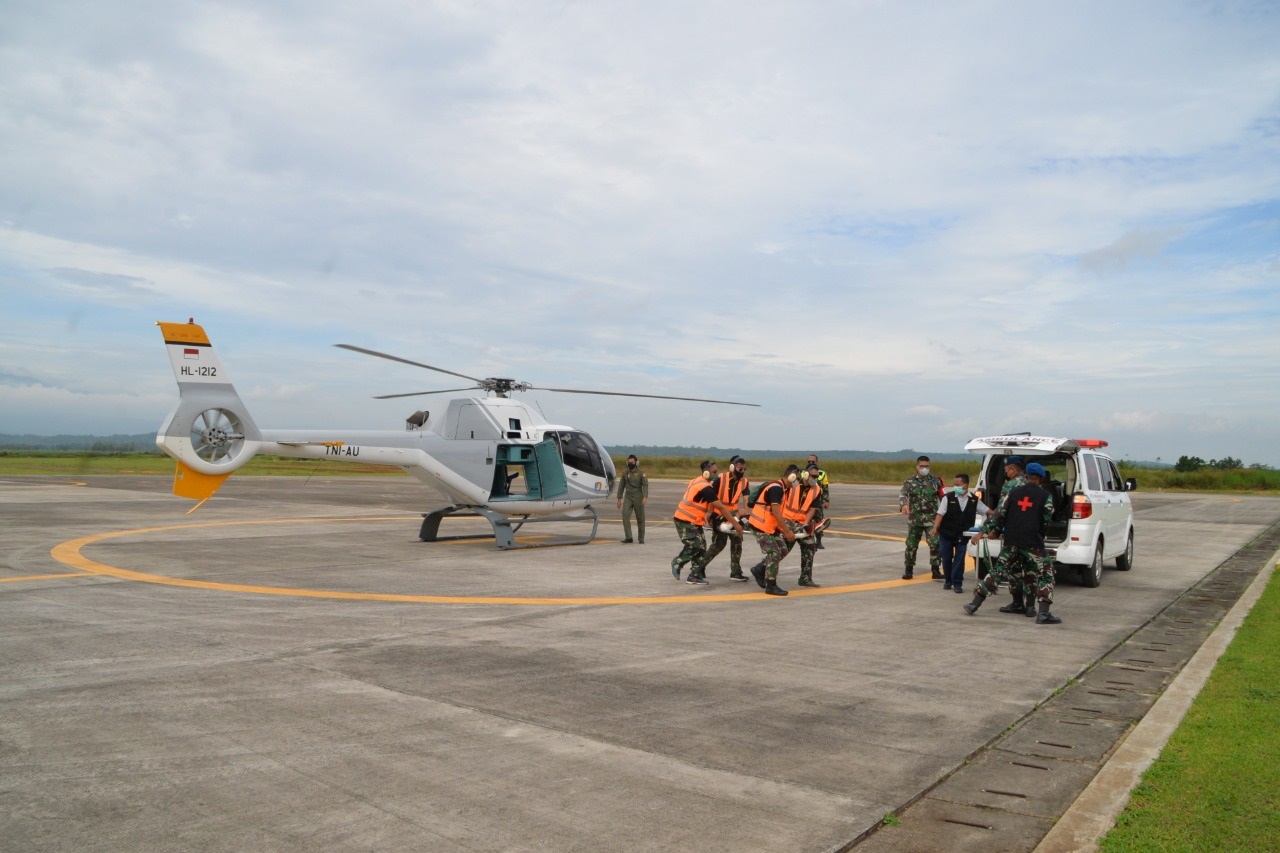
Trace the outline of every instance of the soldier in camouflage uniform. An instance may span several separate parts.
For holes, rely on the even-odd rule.
[[[908,516],[908,528],[904,561],[905,570],[902,579],[912,579],[919,542],[923,537],[930,552],[930,566],[933,579],[938,580],[944,579],[940,569],[939,545],[937,536],[932,533],[934,517],[942,491],[942,481],[930,473],[929,457],[921,455],[917,460],[917,474],[903,482],[899,496],[900,513]]]
[[[684,564],[691,564],[687,583],[704,586],[709,584],[705,577],[706,549],[704,530],[709,512],[714,510],[725,516],[739,537],[744,531],[730,510],[717,498],[717,467],[714,461],[706,460],[701,463],[701,473],[686,485],[684,495],[676,508],[673,519],[675,527],[683,545],[681,552],[671,561],[671,573],[678,581]]]
[[[973,600],[962,608],[970,615],[974,615],[988,595],[993,592],[999,582],[1006,581],[1013,585],[1020,574],[1027,587],[1034,589],[1038,607],[1036,624],[1059,624],[1062,620],[1050,612],[1054,583],[1052,562],[1045,553],[1045,531],[1052,518],[1054,506],[1052,496],[1041,485],[1048,475],[1040,463],[1032,463],[1026,468],[1027,482],[1009,492],[1005,507],[998,517],[996,527],[992,532],[1004,536],[1001,554],[990,574],[979,582]],[[984,532],[977,537],[992,535]]]
[[[711,544],[706,553],[705,563],[709,564],[728,545],[730,552],[730,580],[744,582],[748,579],[742,570],[742,536],[720,530],[721,525],[729,520],[716,513],[710,513],[709,518],[711,533]],[[717,492],[719,499],[734,512],[735,519],[743,512],[750,483],[746,476],[746,460],[735,454],[730,460],[728,472],[719,478]]]
[[[787,545],[788,554],[795,544],[799,544],[801,565],[798,586],[817,588],[821,586],[812,578],[815,555],[818,548],[816,526],[821,510],[822,494],[819,475],[820,470],[815,463],[802,475],[800,481],[789,490],[784,508],[784,515],[792,531],[797,536],[796,542]],[[809,502],[809,493],[812,489],[818,491],[806,509],[805,504]],[[800,537],[807,531],[810,535]]]
[[[830,506],[829,478],[825,470],[820,468],[817,455],[810,453],[807,459],[806,466],[807,470],[817,469],[818,483],[822,490],[821,500],[813,519],[815,523],[820,522],[825,518],[825,514]],[[822,534],[820,530],[816,535],[815,549],[824,549],[822,542]]]
[[[617,504],[622,513],[622,520],[624,531],[623,544],[633,543],[630,515],[635,514],[638,531],[638,544],[645,544],[645,508],[647,501],[649,484],[647,477],[639,466],[637,457],[633,454],[627,457],[627,469],[618,478]]]
[[[767,483],[760,492],[753,507],[749,523],[763,556],[762,562],[752,567],[751,572],[758,584],[768,595],[786,596],[788,591],[776,585],[778,566],[789,550],[789,545],[794,543],[795,537],[787,523],[783,513],[783,504],[787,489],[798,481],[799,467],[793,464],[788,466],[781,479]]]
[[[1005,482],[1002,487],[999,499],[992,505],[994,509],[988,516],[982,532],[989,534],[997,530],[1009,494],[1016,488],[1027,484],[1024,474],[1024,461],[1022,457],[1014,455],[1008,457],[1004,464]],[[1022,613],[1029,617],[1035,616],[1035,592],[1033,588],[1028,588],[1020,577],[1008,582],[1013,601],[998,609],[1006,613]],[[987,573],[985,567],[979,563],[979,580],[983,579]]]

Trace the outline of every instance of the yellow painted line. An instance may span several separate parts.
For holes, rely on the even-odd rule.
[[[823,535],[831,535],[857,537],[885,540],[899,542],[905,542],[905,538],[880,534],[864,533],[852,531],[843,531],[832,528],[828,528]]]
[[[52,579],[56,579],[72,577],[85,577],[90,575],[85,572],[75,572],[73,573],[58,573],[26,576],[14,577],[0,578],[0,583],[6,583]]]
[[[345,600],[409,603],[511,605],[587,605],[694,604],[712,602],[756,601],[774,598],[762,592],[711,595],[694,592],[679,596],[625,597],[517,597],[416,595],[279,587],[204,581],[153,574],[100,563],[82,555],[83,548],[106,540],[152,533],[189,529],[260,525],[341,523],[364,523],[378,521],[404,522],[415,517],[370,517],[291,519],[199,523],[135,529],[90,535],[59,544],[51,550],[51,556],[59,562],[86,573],[113,577],[124,580],[187,588],[264,595]],[[929,577],[910,580],[898,579],[840,586],[789,590],[792,596],[807,597],[886,589],[928,582]]]

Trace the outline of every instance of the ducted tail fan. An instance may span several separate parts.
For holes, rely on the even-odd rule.
[[[245,437],[242,421],[235,413],[222,408],[212,408],[202,412],[196,416],[193,422],[190,435],[192,447],[199,458],[206,462],[216,465],[232,465],[244,451]]]

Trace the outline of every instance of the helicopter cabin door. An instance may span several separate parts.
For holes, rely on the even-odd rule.
[[[555,441],[548,439],[536,445],[521,444],[515,445],[498,444],[496,451],[493,483],[489,500],[549,500],[567,497],[568,492],[566,476]]]

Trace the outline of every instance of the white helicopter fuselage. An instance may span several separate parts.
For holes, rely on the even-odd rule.
[[[202,500],[212,495],[230,473],[258,454],[396,466],[448,497],[456,506],[482,508],[508,516],[578,515],[610,495],[616,472],[612,460],[596,440],[582,430],[547,423],[535,409],[510,397],[462,397],[450,399],[442,415],[414,412],[402,430],[259,429],[232,386],[203,329],[195,324],[160,323],[180,393],[179,402],[157,433],[157,446],[179,463],[174,493]]]
[[[258,452],[283,456],[397,466],[461,506],[482,506],[511,515],[572,514],[610,495],[615,472],[611,460],[589,435],[566,425],[547,424],[522,402],[505,398],[476,397],[451,399],[443,417],[428,417],[424,426],[411,423],[405,431],[264,430]],[[514,423],[520,424],[516,429],[501,429]]]

